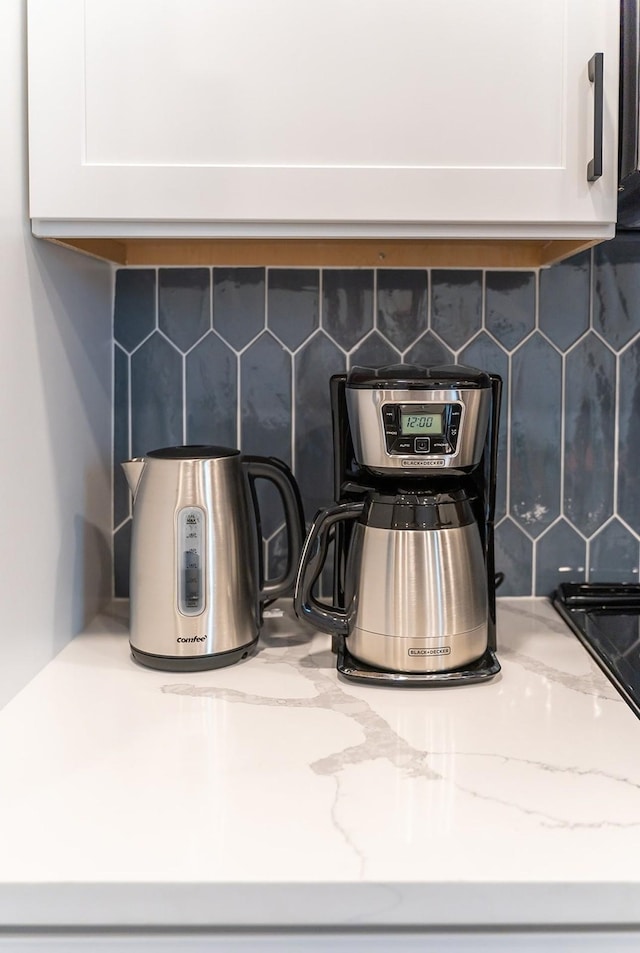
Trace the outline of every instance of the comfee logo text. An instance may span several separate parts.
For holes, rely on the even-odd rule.
[[[193,636],[195,637],[187,638],[181,637],[177,638],[177,643],[189,643],[204,642],[206,639],[206,637]]]

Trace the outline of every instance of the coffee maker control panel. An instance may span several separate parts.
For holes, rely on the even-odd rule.
[[[427,454],[441,455],[456,453],[462,413],[462,404],[412,403],[386,404],[382,406],[382,415],[387,452],[396,455],[404,455],[413,454],[421,456]]]

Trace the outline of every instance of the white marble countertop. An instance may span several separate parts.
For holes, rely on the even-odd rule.
[[[174,674],[150,671],[131,661],[122,606],[77,637],[0,714],[0,925],[301,926],[587,924],[640,925],[640,723],[544,599],[500,599],[498,621],[500,675],[491,682],[463,687],[404,689],[363,686],[338,679],[328,637],[302,628],[289,610],[266,623],[259,654],[244,663],[204,673]]]

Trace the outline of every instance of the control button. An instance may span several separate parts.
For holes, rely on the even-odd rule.
[[[430,438],[416,438],[415,445],[415,452],[430,452],[430,446],[431,442]]]
[[[436,453],[447,453],[451,452],[451,448],[447,442],[442,440],[434,440],[431,445],[431,452]]]
[[[388,427],[385,427],[385,435],[389,438],[395,438],[399,435],[399,431],[396,427],[392,428]]]
[[[398,433],[397,431],[390,433],[385,431],[385,436],[386,448],[389,453],[393,452],[395,448],[395,443],[397,439]]]
[[[395,408],[387,408],[383,410],[383,418],[385,425],[395,426],[396,422]]]
[[[414,438],[402,438],[398,440],[397,439],[393,447],[394,452],[399,453],[410,453],[414,452]]]

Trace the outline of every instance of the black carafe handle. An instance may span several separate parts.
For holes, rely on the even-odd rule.
[[[330,529],[338,522],[346,520],[356,520],[361,516],[364,508],[364,502],[343,502],[317,512],[310,529],[302,551],[294,595],[294,607],[298,617],[305,620],[315,627],[333,635],[348,635],[348,618],[345,611],[319,602],[312,594],[312,589],[322,570],[327,556]]]
[[[260,520],[255,485],[257,479],[267,480],[275,486],[283,503],[287,536],[287,563],[284,573],[277,578],[266,580],[260,579],[259,601],[273,600],[290,592],[294,585],[305,532],[303,508],[298,486],[289,467],[276,457],[245,456],[242,461],[252,488],[251,496],[254,505],[259,537],[260,533]],[[260,538],[257,545],[262,546]]]

